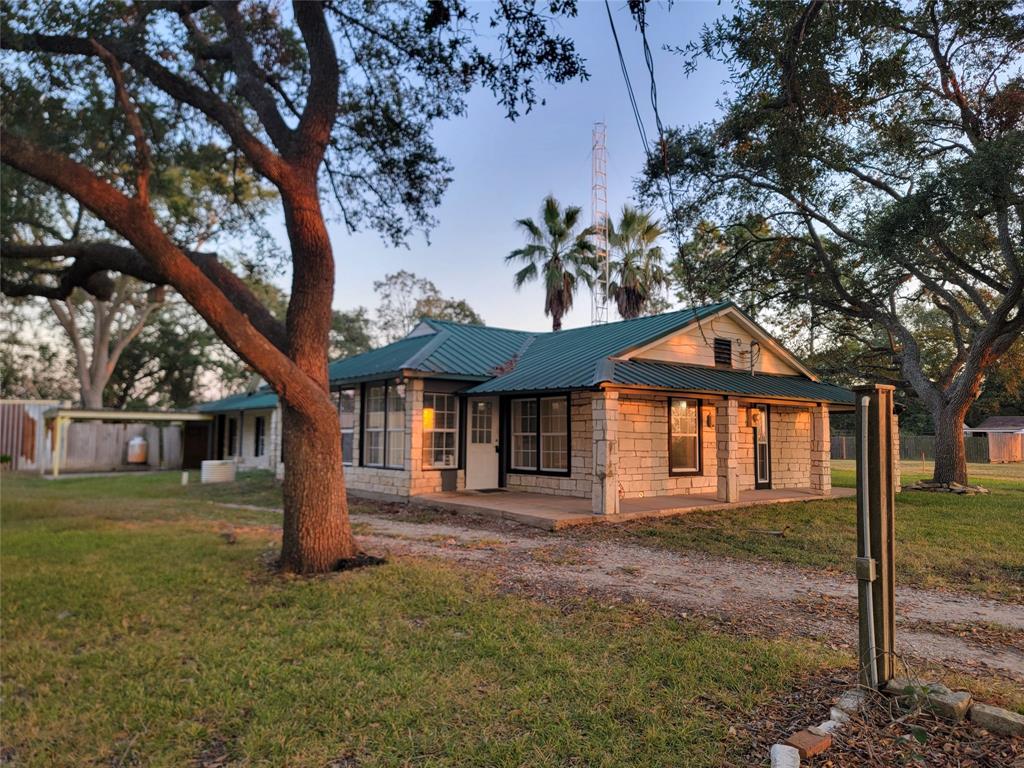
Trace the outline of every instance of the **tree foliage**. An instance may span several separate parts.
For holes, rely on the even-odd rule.
[[[609,220],[610,272],[608,294],[616,303],[620,316],[625,319],[635,318],[661,308],[661,304],[658,299],[663,288],[668,284],[669,276],[664,264],[664,252],[657,242],[665,232],[649,212],[639,210],[633,206],[624,205],[617,225]]]
[[[552,318],[552,330],[561,330],[563,316],[572,308],[575,294],[581,283],[587,286],[593,286],[596,267],[595,248],[590,239],[595,231],[590,227],[580,228],[582,209],[576,205],[563,208],[557,199],[549,194],[542,203],[539,223],[530,218],[519,219],[516,223],[527,241],[526,245],[511,252],[506,258],[506,264],[525,263],[514,275],[513,282],[517,290],[528,282],[539,279],[545,289],[544,313]]]
[[[432,281],[405,270],[401,270],[373,283],[373,287],[378,296],[377,319],[377,333],[383,343],[390,343],[407,335],[421,318],[429,318],[464,323],[483,324],[483,320],[465,300],[444,297]]]
[[[721,119],[686,130],[673,128],[647,167],[642,192],[653,198],[670,183],[674,201],[673,227],[711,222],[722,234],[714,248],[690,248],[683,268],[690,290],[698,290],[694,274],[732,288],[749,306],[784,311],[811,306],[815,320],[859,327],[862,335],[882,338],[902,375],[930,411],[938,440],[936,478],[966,480],[961,424],[985,377],[1022,333],[1024,282],[1024,78],[1024,12],[1013,2],[811,3],[748,2],[706,29],[699,40],[679,49],[692,70],[704,55],[729,65],[729,86]],[[920,310],[940,319],[952,341],[938,367],[928,363],[927,344],[912,321]]]
[[[335,267],[323,200],[352,228],[368,226],[395,243],[433,223],[432,212],[450,179],[450,167],[429,136],[435,122],[465,113],[467,93],[477,84],[492,90],[511,118],[537,102],[536,79],[560,82],[585,74],[570,41],[552,29],[556,17],[576,13],[573,0],[497,4],[483,17],[461,0],[423,4],[412,0],[295,2],[288,6],[265,0],[248,3],[182,0],[101,4],[82,2],[65,3],[11,2],[4,6],[0,42],[3,49],[0,159],[6,166],[75,200],[103,225],[97,237],[20,237],[2,242],[4,256],[27,266],[4,282],[4,292],[64,297],[79,286],[101,299],[112,272],[173,287],[244,362],[260,373],[281,396],[285,473],[282,566],[293,571],[324,571],[357,553],[348,520],[335,409],[327,390],[327,364]],[[290,299],[285,318],[277,318],[216,252],[230,230],[258,221],[262,203],[280,201],[290,263]],[[207,240],[200,231],[211,219],[219,228],[220,241]]]

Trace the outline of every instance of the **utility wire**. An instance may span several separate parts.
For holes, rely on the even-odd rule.
[[[668,159],[668,149],[664,126],[659,113],[656,80],[653,57],[646,34],[645,4],[643,1],[637,4],[636,16],[643,43],[644,56],[650,79],[650,91],[651,103],[654,114],[667,190],[667,195],[660,182],[655,179],[655,185],[666,215],[666,219],[677,253],[677,258],[683,265],[685,287],[692,297],[696,296],[690,265],[683,255],[683,245],[675,215],[676,207]],[[606,11],[630,102],[649,168],[653,165],[653,157],[642,116],[639,109],[611,11],[609,0],[605,0]],[[705,344],[710,346],[701,323],[700,316],[696,315],[697,325]]]

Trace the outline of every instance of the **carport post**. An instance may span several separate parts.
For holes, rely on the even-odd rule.
[[[895,502],[893,442],[892,438],[893,386],[876,384],[853,388],[856,396],[857,540],[858,555],[856,559],[858,584],[860,677],[863,685],[881,688],[893,677],[895,660],[894,635],[894,506]]]
[[[59,467],[62,444],[61,436],[63,424],[63,420],[60,416],[56,416],[54,423],[54,436],[52,462],[52,476],[55,478],[59,476]]]

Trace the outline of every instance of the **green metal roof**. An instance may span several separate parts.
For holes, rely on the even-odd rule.
[[[330,381],[334,384],[396,374],[404,370],[413,370],[436,375],[481,380],[493,376],[496,368],[510,361],[533,335],[527,332],[425,319],[426,328],[417,334],[372,351],[333,362],[329,369]]]
[[[752,374],[738,370],[720,369],[660,362],[632,360],[612,362],[604,372],[603,380],[611,383],[706,393],[715,393],[796,399],[847,405],[854,405],[855,393],[844,388],[822,382],[816,382],[803,376]]]
[[[520,356],[510,371],[474,387],[469,392],[476,394],[523,391],[559,390],[590,387],[597,383],[598,369],[604,367],[608,358],[675,332],[693,323],[696,319],[710,316],[730,306],[730,301],[701,307],[611,323],[563,331],[538,334]]]
[[[262,388],[253,393],[240,393],[215,401],[199,404],[198,411],[206,413],[235,412],[240,411],[262,409],[273,409],[277,407],[278,401],[277,394],[268,388]]]
[[[418,326],[414,334],[384,347],[334,362],[328,369],[332,385],[395,376],[406,370],[442,377],[480,382],[466,391],[475,395],[591,388],[606,383],[687,391],[794,399],[852,405],[855,397],[851,391],[803,376],[753,375],[740,371],[643,360],[615,360],[622,354],[669,335],[732,305],[731,301],[663,314],[558,332],[534,333],[427,319]],[[256,393],[236,395],[199,406],[201,412],[220,412],[277,407],[277,396],[267,388]]]
[[[407,361],[415,356],[431,342],[433,334],[405,338],[371,351],[342,359],[331,363],[328,369],[329,379],[333,382],[363,379],[376,376],[385,377],[403,370]]]

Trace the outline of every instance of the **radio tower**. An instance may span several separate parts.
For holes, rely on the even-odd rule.
[[[606,126],[604,122],[596,122],[593,127],[592,136],[592,189],[591,206],[593,235],[592,240],[595,248],[598,267],[597,277],[592,293],[592,325],[608,323],[608,291],[610,279],[609,252],[607,169]]]

